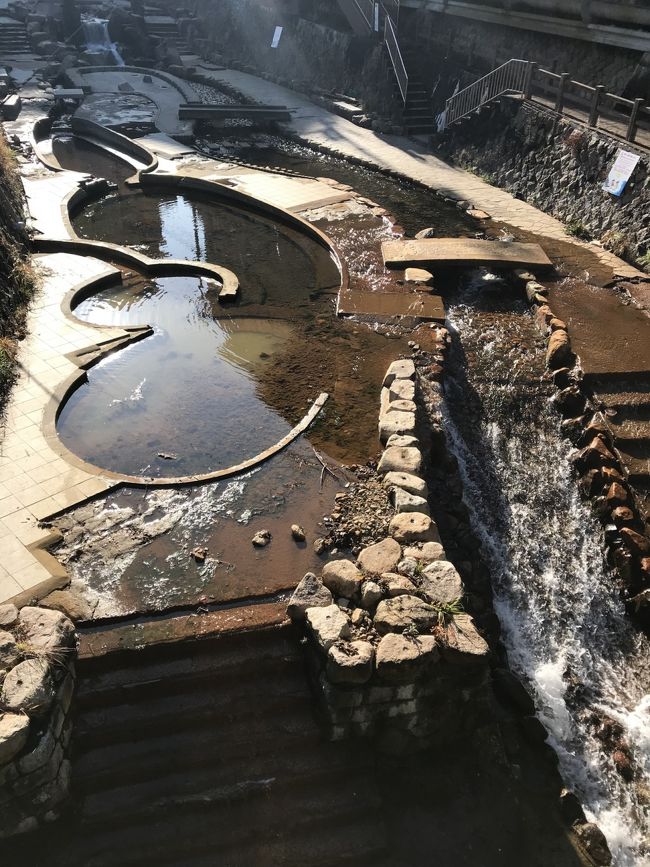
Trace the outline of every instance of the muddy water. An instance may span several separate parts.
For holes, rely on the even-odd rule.
[[[308,441],[300,438],[272,460],[250,472],[230,479],[193,488],[147,490],[125,489],[74,511],[56,521],[66,537],[57,555],[73,573],[73,589],[86,597],[95,618],[113,617],[138,612],[159,611],[174,607],[193,607],[204,602],[221,602],[276,593],[295,587],[296,578],[318,566],[319,560],[313,549],[313,540],[324,533],[318,522],[329,512],[336,492],[344,488],[344,473],[325,474]],[[268,547],[257,549],[251,545],[252,536],[262,528],[270,531],[272,538]],[[304,543],[294,541],[289,528],[292,522],[301,523],[308,537]],[[191,552],[204,548],[205,559],[197,559]]]

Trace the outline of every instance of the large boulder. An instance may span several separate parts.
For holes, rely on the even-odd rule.
[[[402,595],[392,598],[383,600],[378,604],[374,619],[375,628],[382,634],[389,632],[402,632],[408,628],[415,628],[419,631],[425,631],[430,629],[438,622],[438,612],[435,607],[415,596],[409,595]]]
[[[397,472],[417,475],[420,471],[422,464],[422,455],[418,448],[411,446],[406,447],[396,446],[389,446],[384,451],[378,465],[378,471],[380,475],[384,475],[390,472]]]
[[[419,547],[406,547],[403,552],[404,558],[411,558],[427,562],[446,560],[446,555],[442,544],[438,542],[425,542]]]
[[[437,661],[439,654],[434,637],[425,635],[414,638],[389,633],[383,636],[376,649],[376,667],[378,675],[387,682],[404,682],[412,679],[428,665]]]
[[[11,668],[19,659],[21,654],[16,644],[15,639],[11,633],[0,630],[0,670]]]
[[[26,715],[7,712],[5,713],[0,712],[0,766],[7,763],[17,755],[26,743],[29,731],[29,719]]]
[[[390,492],[390,498],[393,506],[397,514],[408,512],[417,512],[425,514],[429,514],[429,508],[428,501],[424,498],[420,496],[414,495],[398,487],[393,487]]]
[[[478,632],[471,617],[467,614],[458,614],[453,616],[451,624],[447,627],[447,643],[443,649],[443,654],[448,661],[457,662],[469,662],[485,658],[489,652],[489,648],[486,642]]]
[[[383,386],[390,387],[395,379],[413,379],[415,375],[415,366],[413,361],[409,359],[401,359],[393,362],[389,367],[385,375],[383,382]]]
[[[380,418],[378,426],[380,441],[385,443],[389,437],[393,435],[408,435],[414,433],[416,425],[415,412],[396,409],[395,411],[388,411]]]
[[[646,557],[650,555],[650,539],[646,536],[642,535],[631,528],[624,528],[619,531],[625,545],[631,553],[635,554],[640,557]]]
[[[365,548],[361,551],[358,557],[357,563],[360,569],[367,573],[377,575],[394,571],[402,556],[400,546],[393,538],[388,538]]]
[[[573,356],[568,335],[566,331],[562,330],[556,330],[551,333],[548,343],[546,355],[546,364],[552,370],[558,369],[563,367],[570,366],[573,360]]]
[[[29,659],[20,663],[8,672],[5,678],[0,699],[4,708],[15,713],[23,712],[32,715],[41,715],[49,709],[54,697],[54,690],[49,670],[49,664],[43,659]]]
[[[351,630],[349,620],[337,605],[331,605],[326,607],[309,608],[306,612],[307,623],[316,641],[323,650],[328,650],[336,642],[342,639],[351,637]]]
[[[326,667],[326,675],[330,683],[363,684],[369,680],[373,672],[374,647],[367,641],[358,640],[356,641],[340,641],[330,647],[328,651]]]
[[[0,628],[5,629],[16,623],[19,613],[17,607],[12,603],[7,603],[0,605]]]
[[[395,515],[389,525],[389,532],[399,543],[428,542],[441,542],[436,525],[428,515],[418,512],[409,512]]]
[[[384,487],[388,488],[397,487],[415,496],[426,498],[428,495],[428,488],[426,482],[418,476],[404,472],[389,472],[384,476],[383,483]]]
[[[407,577],[400,574],[388,573],[381,576],[384,583],[388,596],[392,598],[402,595],[413,595],[417,593],[417,589],[411,580]]]
[[[39,651],[49,652],[73,647],[75,640],[75,631],[72,622],[59,611],[37,607],[25,607],[20,610],[18,621],[18,627],[23,641],[31,647]]]
[[[335,595],[346,598],[352,598],[358,591],[364,576],[351,561],[344,559],[329,562],[323,567],[322,574],[322,580],[325,587],[331,591]]]
[[[405,400],[414,401],[415,393],[415,385],[413,381],[409,379],[395,379],[388,390],[389,403],[398,400]]]
[[[360,598],[362,607],[368,610],[377,605],[383,597],[383,592],[379,584],[374,581],[364,581],[362,585]]]
[[[326,607],[333,604],[333,597],[329,589],[325,587],[320,579],[312,573],[306,573],[294,591],[287,607],[287,613],[292,620],[303,620],[307,609],[313,607]]]
[[[414,435],[399,435],[395,434],[390,436],[386,443],[386,447],[418,447],[419,441]]]
[[[460,576],[452,564],[447,561],[437,561],[426,566],[420,578],[420,590],[430,604],[443,605],[451,603],[459,599],[463,594],[463,584]]]

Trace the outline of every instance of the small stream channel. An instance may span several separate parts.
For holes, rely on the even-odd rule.
[[[543,346],[526,306],[502,282],[479,279],[445,293],[453,340],[445,407],[447,433],[461,469],[468,508],[492,574],[496,606],[511,667],[527,685],[558,756],[564,778],[605,833],[618,867],[649,865],[647,812],[650,799],[650,709],[647,641],[629,625],[603,561],[600,529],[580,499],[570,469],[571,446],[561,437],[558,418],[549,403],[551,391],[544,377]],[[399,344],[354,324],[334,321],[331,304],[313,296],[314,284],[309,275],[296,296],[306,309],[285,313],[295,330],[303,312],[312,324],[299,326],[304,341],[310,327],[319,329],[319,344],[334,341],[342,394],[334,412],[310,436],[336,458],[364,460],[376,451],[374,435],[360,416],[364,413],[374,421],[382,363],[400,350]],[[126,203],[116,196],[85,212],[76,223],[79,232],[124,243],[138,239],[139,248],[153,255],[210,256],[227,266],[228,248],[211,228],[196,232],[202,207],[183,199],[137,194]],[[313,176],[326,175],[347,183],[387,208],[410,234],[430,224],[444,234],[472,234],[472,223],[424,190],[288,144],[281,149],[240,149],[236,157]],[[154,596],[156,584],[175,556],[173,540],[164,552],[144,544],[129,554],[128,571],[139,575]],[[243,297],[259,315],[258,305],[282,304],[271,275],[267,290],[245,288]],[[626,744],[633,758],[634,779],[625,782],[613,765],[614,742]],[[342,222],[338,239],[334,223],[326,227],[348,254],[363,243]],[[207,525],[196,531],[188,520],[177,523],[186,550],[206,537]],[[361,411],[347,419],[346,435],[336,441],[334,418],[343,418],[359,394],[364,394]],[[142,525],[165,514],[164,503],[149,503],[133,518]],[[237,500],[226,507],[233,522],[247,514]],[[310,502],[314,487],[302,490],[303,502]],[[357,420],[362,436],[351,446]],[[219,495],[228,498],[235,489],[222,489]],[[227,220],[216,225],[228,234]],[[349,371],[353,385],[350,391],[345,374]],[[180,217],[186,218],[184,228],[176,226]],[[355,383],[360,368],[366,375]],[[375,337],[384,348],[373,347]],[[123,507],[115,501],[106,508]],[[322,364],[331,372],[331,360]],[[282,461],[294,459],[288,451]]]
[[[467,504],[493,578],[495,604],[511,667],[527,685],[559,758],[562,775],[578,794],[591,819],[602,827],[619,867],[649,865],[647,817],[650,773],[650,670],[648,640],[631,626],[617,597],[616,585],[603,563],[601,528],[580,499],[570,463],[571,445],[560,436],[559,417],[550,404],[551,387],[545,379],[543,345],[527,306],[501,283],[472,279],[454,298],[447,315],[453,335],[451,374],[446,383],[446,429],[460,466]],[[625,781],[615,768],[612,755],[621,744],[630,750],[636,768],[633,781]]]

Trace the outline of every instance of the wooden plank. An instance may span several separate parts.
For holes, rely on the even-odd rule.
[[[444,322],[446,317],[444,305],[440,296],[427,294],[419,292],[411,293],[393,293],[367,292],[351,290],[347,292],[340,292],[337,311],[339,315],[355,315],[369,318],[381,322],[397,317],[412,317],[419,320]]]
[[[399,268],[424,265],[428,267],[474,265],[479,264],[514,267],[548,268],[552,266],[552,262],[539,244],[529,243],[494,241],[462,238],[433,238],[417,240],[393,240],[382,243],[382,253],[386,267]]]

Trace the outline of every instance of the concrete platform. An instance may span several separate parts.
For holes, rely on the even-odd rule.
[[[417,240],[395,240],[387,241],[382,244],[382,253],[385,265],[391,268],[404,268],[422,265],[429,267],[442,266],[505,265],[509,267],[551,268],[553,264],[540,245],[515,242],[506,242],[459,238],[433,238]]]
[[[411,317],[424,321],[444,322],[446,315],[444,305],[440,296],[420,293],[391,293],[367,292],[351,290],[347,292],[341,292],[339,297],[337,315],[354,315],[382,322],[398,317]]]

